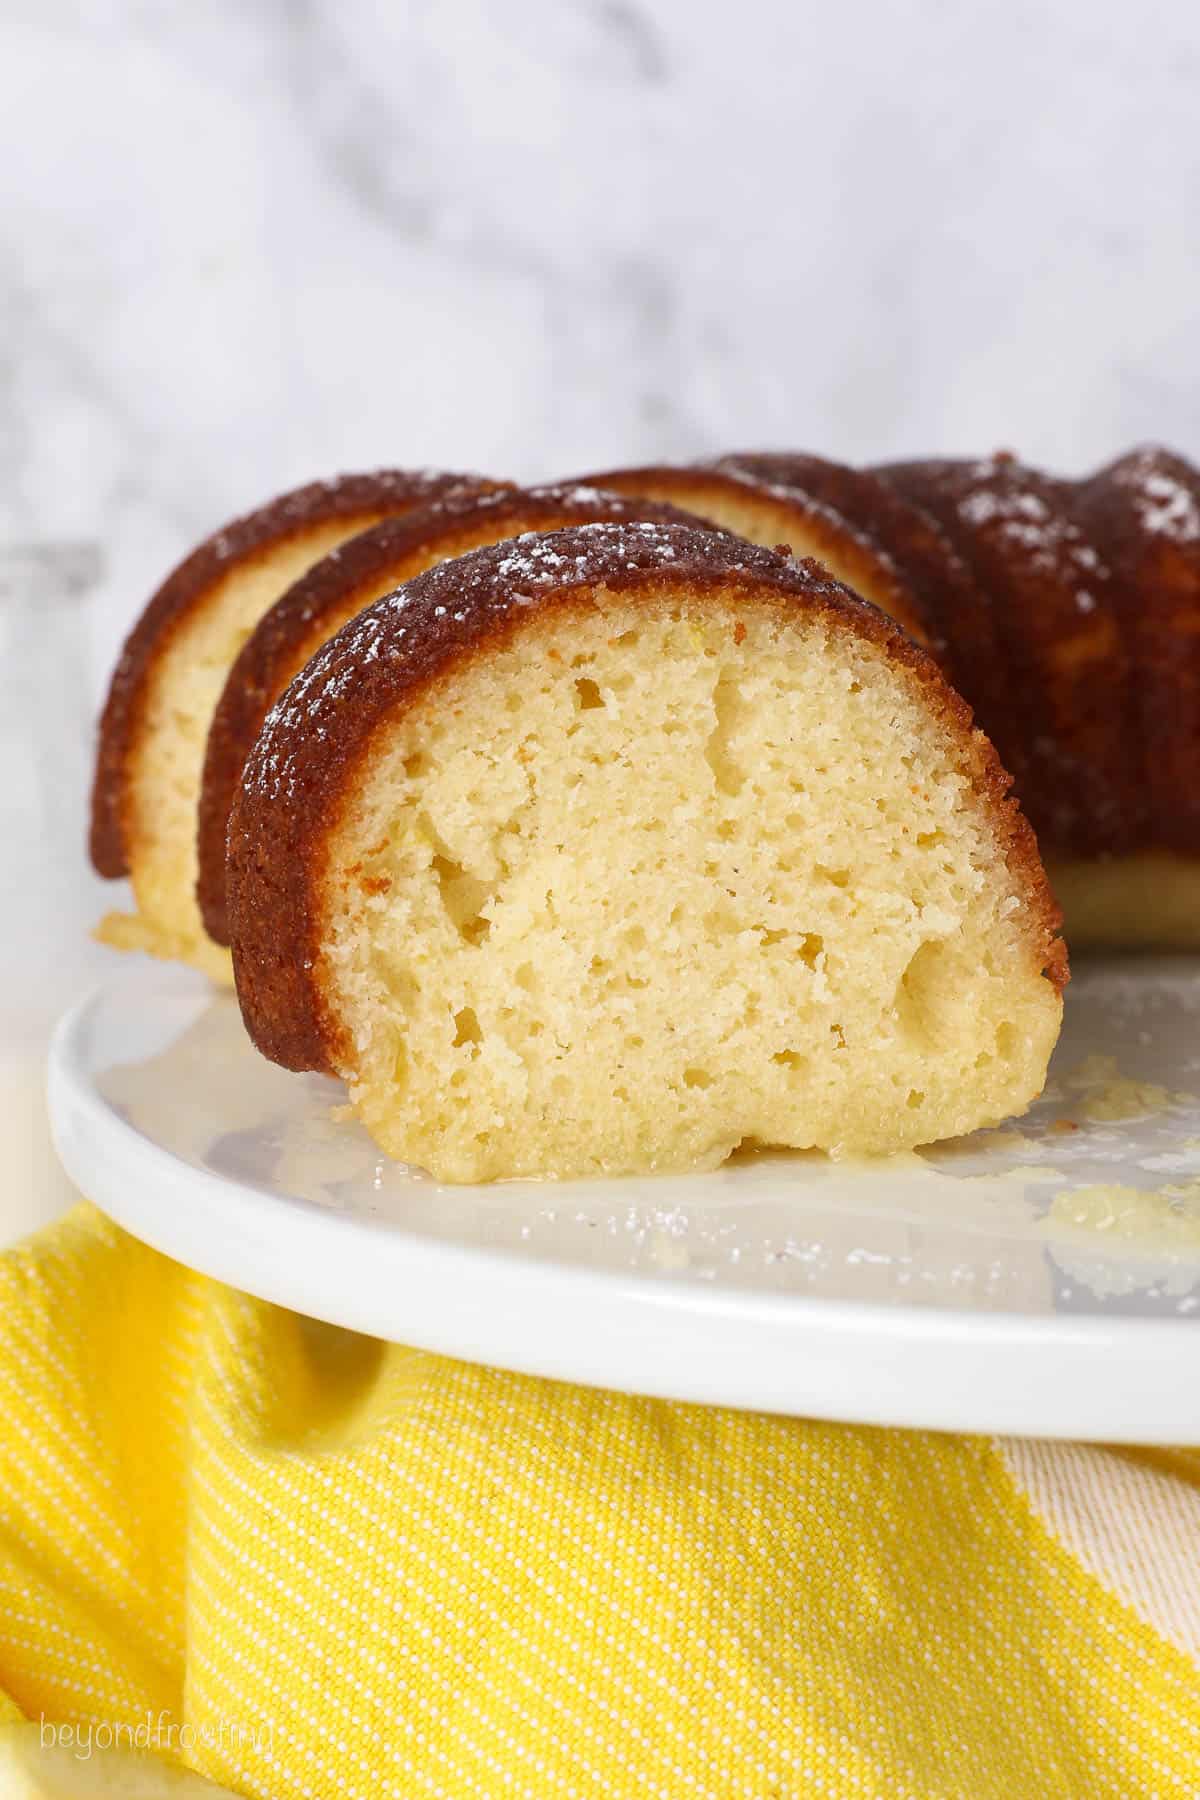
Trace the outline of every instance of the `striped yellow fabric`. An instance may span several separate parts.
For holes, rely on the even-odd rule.
[[[1195,1659],[1052,1530],[1004,1449],[979,1440],[788,1421],[625,1397],[482,1369],[322,1327],[183,1271],[85,1208],[0,1260],[0,1682],[14,1710],[98,1732],[153,1727],[152,1743],[261,1800],[688,1797],[1040,1800],[1200,1794],[1200,1680]],[[1190,1485],[1200,1473],[1184,1458],[1146,1479]]]

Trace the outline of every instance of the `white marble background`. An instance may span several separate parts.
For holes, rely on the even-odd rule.
[[[750,446],[801,446],[853,458],[1010,445],[1072,471],[1148,435],[1200,454],[1200,6],[1180,0],[820,0],[203,0],[4,0],[0,124],[0,545],[74,539],[98,545],[104,563],[90,639],[97,686],[122,630],[160,574],[202,532],[280,488],[335,469],[417,461],[528,475],[572,472],[609,461]]]

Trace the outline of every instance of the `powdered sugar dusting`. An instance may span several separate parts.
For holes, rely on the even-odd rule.
[[[1109,572],[1098,552],[1063,506],[1053,504],[1052,497],[1024,485],[1020,467],[1010,456],[999,456],[972,464],[968,472],[969,485],[958,504],[959,515],[972,529],[991,534],[1021,553],[1027,567],[1060,582],[1065,580],[1075,586],[1074,607],[1083,616],[1095,612],[1098,602],[1093,587],[1108,580]]]
[[[1194,480],[1190,486],[1170,471],[1165,454],[1151,446],[1128,455],[1113,471],[1113,477],[1130,495],[1137,510],[1140,525],[1147,533],[1187,545],[1200,544],[1200,481]]]
[[[594,555],[591,546],[569,557],[556,546],[556,534],[522,533],[508,544],[497,568],[502,578],[528,586],[547,588],[556,585],[569,560],[574,565],[575,579],[590,579],[594,563],[616,553],[629,569],[645,566],[645,552],[652,551],[666,561],[674,560],[677,550],[673,538],[680,528],[644,520],[587,522],[571,529],[571,540],[594,539]],[[595,578],[601,578],[602,570],[594,569]]]
[[[376,497],[382,503],[397,499],[410,500],[415,504],[426,494],[473,493],[482,478],[470,476],[454,476],[437,469],[425,467],[412,470],[384,469],[361,475],[340,476],[318,480],[282,497],[277,506],[280,516],[306,518],[316,511],[336,509],[340,503],[369,505]]]
[[[1174,539],[1179,542],[1192,542],[1200,540],[1200,510],[1193,496],[1180,485],[1159,475],[1147,482],[1145,490],[1150,503],[1143,511],[1143,522],[1148,531]]]
[[[591,506],[622,510],[627,508],[633,511],[635,504],[626,497],[586,483],[565,483],[536,487],[528,491],[535,497],[561,501],[565,505],[584,507]]]

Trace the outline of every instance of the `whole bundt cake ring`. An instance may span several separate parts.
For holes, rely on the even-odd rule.
[[[645,522],[589,524],[476,550],[422,574],[341,627],[272,707],[243,772],[227,834],[229,922],[238,992],[251,1036],[278,1063],[340,1074],[362,1119],[387,1152],[451,1181],[713,1167],[742,1142],[889,1152],[965,1131],[1019,1113],[1040,1090],[1060,1020],[1066,958],[1034,841],[992,748],[930,658],[889,621],[818,569],[706,530]]]
[[[108,878],[132,877],[136,915],[109,914],[96,933],[111,945],[189,961],[223,982],[231,979],[228,954],[206,936],[196,904],[196,808],[208,725],[230,664],[263,612],[305,569],[342,541],[386,517],[412,510],[438,496],[502,486],[482,477],[427,471],[391,470],[315,482],[281,497],[213,534],[179,565],[153,596],[129,635],[113,675],[101,722],[92,802],[91,855],[97,871]]]
[[[263,616],[231,666],[210,725],[199,800],[197,894],[205,928],[216,943],[228,945],[225,857],[229,812],[248,756],[271,705],[319,647],[357,612],[424,570],[468,550],[533,531],[544,531],[588,522],[644,519],[699,524],[677,508],[575,485],[455,492],[423,508],[386,520],[336,548],[301,576]]]

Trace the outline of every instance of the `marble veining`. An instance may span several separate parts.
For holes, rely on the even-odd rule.
[[[988,0],[971,7],[696,0],[395,0],[270,0],[175,8],[97,0],[8,0],[0,30],[6,94],[0,129],[0,544],[90,543],[104,559],[89,623],[91,684],[97,693],[122,631],[158,577],[200,533],[282,488],[334,470],[414,461],[546,479],[616,462],[742,447],[801,447],[865,460],[923,451],[984,452],[1006,443],[1068,474],[1151,435],[1200,455],[1197,268],[1200,263],[1200,10],[1160,0],[1141,8]]]

